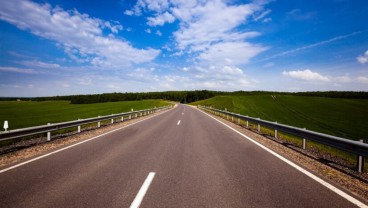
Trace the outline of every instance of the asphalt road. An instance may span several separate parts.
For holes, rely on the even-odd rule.
[[[43,158],[10,170],[0,174],[0,207],[130,207],[150,172],[155,172],[139,207],[303,207],[356,207],[351,203],[337,194],[241,136],[230,129],[197,110],[187,106],[180,105],[172,110],[136,124]]]

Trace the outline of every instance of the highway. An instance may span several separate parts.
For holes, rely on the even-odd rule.
[[[0,173],[0,207],[148,207],[312,207],[357,207],[355,205],[310,177],[275,156],[197,109],[179,104],[176,108],[138,123],[31,162]]]

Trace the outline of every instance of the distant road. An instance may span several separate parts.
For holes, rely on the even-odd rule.
[[[182,104],[170,111],[95,139],[4,172],[0,173],[0,207],[131,207],[171,207],[175,208],[180,207],[285,207],[357,207],[347,200],[253,143],[196,109]]]

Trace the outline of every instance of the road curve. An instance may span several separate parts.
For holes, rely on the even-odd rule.
[[[0,207],[129,207],[135,199],[149,173],[154,173],[139,207],[305,207],[357,207],[351,203],[307,176],[208,116],[191,107],[180,105],[172,110],[141,122],[65,150],[10,170],[0,174]]]

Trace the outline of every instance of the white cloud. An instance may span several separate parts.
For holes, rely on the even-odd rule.
[[[39,72],[38,72],[33,69],[27,69],[23,68],[11,67],[0,66],[0,73],[1,71],[6,72],[11,72],[15,73],[28,74],[39,74]]]
[[[150,30],[149,28],[145,30],[146,33],[151,34],[151,28]]]
[[[268,10],[264,11],[258,15],[254,17],[254,20],[257,21],[264,19],[267,15],[271,13],[271,10]]]
[[[186,17],[183,19],[179,16],[178,18],[182,21],[180,29],[174,33],[174,35],[180,49],[188,48],[194,51],[198,51],[203,50],[215,43],[222,42],[238,41],[257,36],[260,33],[254,32],[242,32],[234,31],[237,27],[245,23],[249,16],[259,9],[259,6],[251,4],[229,6],[221,1],[209,1],[204,4],[197,6],[194,8],[190,8],[190,18]],[[182,10],[182,13],[189,8],[178,8],[178,10]]]
[[[158,82],[159,80],[159,79],[158,75],[154,74],[154,70],[150,69],[142,68],[137,68],[126,75],[130,77],[130,79],[137,81],[146,82]]]
[[[158,15],[154,17],[149,17],[147,18],[148,20],[147,24],[150,26],[161,26],[165,24],[166,23],[171,23],[175,21],[175,17],[171,14],[167,12]]]
[[[52,69],[58,68],[62,67],[58,64],[52,63],[48,63],[40,61],[35,61],[35,60],[33,61],[24,61],[18,62],[21,64],[25,66],[32,67],[41,68]]]
[[[107,29],[112,33],[116,33],[123,28],[118,22],[109,22],[94,18],[86,14],[81,14],[76,10],[66,11],[59,7],[54,8],[48,4],[40,4],[25,0],[13,0],[11,1],[2,1],[0,4],[0,19],[15,25],[20,29],[29,31],[34,34],[43,38],[55,41],[71,58],[83,63],[88,63],[100,66],[115,67],[126,66],[131,64],[152,61],[161,51],[153,49],[138,49],[133,47],[129,42],[115,38],[112,36],[104,36],[104,30]]]
[[[159,36],[162,36],[162,34],[160,30],[157,30],[155,34]]]
[[[176,47],[180,52],[176,52],[175,55],[180,55],[184,53],[192,54],[196,57],[199,52],[199,59],[203,58],[203,61],[208,61],[216,58],[221,60],[232,59],[232,64],[238,64],[247,63],[249,59],[267,49],[264,47],[246,42],[246,40],[260,35],[260,32],[239,29],[239,27],[255,19],[258,21],[266,17],[272,10],[263,11],[264,1],[258,1],[261,3],[253,3],[234,5],[227,1],[219,0],[172,0],[164,1],[142,0],[137,2],[134,8],[138,7],[139,9],[154,12],[154,15],[147,17],[147,24],[151,26],[163,25],[178,20],[179,24],[179,29],[173,33],[176,43]],[[217,50],[222,46],[227,47],[221,52]],[[233,51],[242,53],[241,55],[233,53]]]
[[[362,64],[364,64],[368,63],[368,50],[362,55],[357,57],[357,61]]]
[[[272,67],[276,64],[273,62],[269,62],[265,64],[264,63],[263,67],[268,68]]]
[[[317,47],[331,43],[339,40],[354,36],[361,33],[362,32],[355,32],[345,35],[343,35],[332,38],[331,39],[322,41],[312,44],[297,48],[285,51],[271,56],[267,58],[260,60],[263,61],[271,59],[278,57],[286,56],[287,55],[296,53],[302,51]]]
[[[272,18],[265,18],[265,20],[264,18],[262,22],[264,23],[267,23],[272,21]]]
[[[292,10],[287,13],[287,17],[292,19],[294,20],[303,21],[313,19],[315,16],[316,18],[317,13],[315,12],[304,12],[299,9],[294,9]]]
[[[228,64],[237,65],[244,64],[248,63],[250,59],[266,49],[265,47],[255,45],[245,42],[225,42],[221,43],[214,44],[207,50],[201,53],[199,56],[200,59],[210,63]]]
[[[145,6],[150,10],[158,12],[161,12],[167,9],[168,9],[169,5],[169,1],[167,0],[145,0],[142,2],[145,2]]]
[[[123,13],[126,15],[130,16],[134,15],[134,12],[131,10],[127,10]]]
[[[104,24],[105,27],[110,29],[112,33],[116,33],[115,34],[122,30],[123,30],[123,26],[118,22],[114,21],[116,22],[113,23],[106,21]]]
[[[342,83],[349,83],[353,81],[353,79],[347,75],[343,76],[338,76],[333,78],[334,81]]]
[[[368,84],[368,77],[363,76],[359,76],[358,78],[357,76],[357,81],[364,84]]]
[[[304,70],[287,71],[283,71],[282,73],[285,77],[286,76],[296,79],[310,81],[320,81],[327,82],[331,80],[327,77],[320,74],[316,72],[314,72],[308,69]]]

